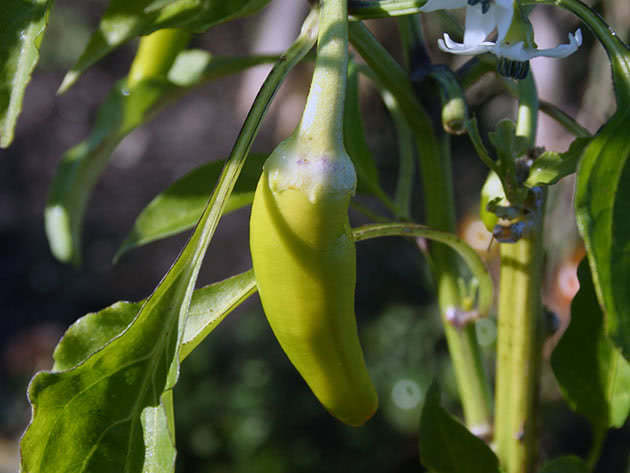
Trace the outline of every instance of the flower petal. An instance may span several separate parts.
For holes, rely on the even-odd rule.
[[[454,9],[461,8],[467,5],[467,0],[428,0],[426,4],[420,8],[420,11],[425,12],[429,12],[437,10],[446,9]]]
[[[554,48],[539,50],[535,50],[531,52],[531,57],[544,56],[558,58],[564,58],[574,53],[582,44],[582,33],[579,28],[574,34],[569,33],[568,37],[569,39],[569,43],[560,45]]]
[[[473,47],[476,45],[481,44],[494,29],[496,25],[495,12],[496,8],[492,4],[486,13],[483,13],[481,3],[473,6],[467,6],[465,23],[464,44],[469,47]]]
[[[438,40],[438,45],[442,51],[454,54],[469,55],[475,55],[484,53],[490,51],[495,47],[495,43],[489,42],[484,42],[474,45],[470,45],[454,42],[449,35],[445,33],[444,38]]]
[[[513,0],[497,0],[494,6],[495,14],[495,21],[498,32],[498,37],[497,42],[501,42],[505,37],[512,23],[515,8]]]

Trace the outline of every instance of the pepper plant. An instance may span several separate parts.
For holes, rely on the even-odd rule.
[[[55,349],[53,370],[37,373],[27,389],[33,417],[20,442],[22,472],[166,472],[175,470],[174,390],[186,359],[236,307],[259,290],[264,312],[283,350],[319,401],[338,421],[368,429],[379,402],[363,357],[354,311],[356,244],[366,239],[395,236],[427,239],[431,270],[463,414],[460,421],[440,405],[439,376],[426,396],[418,428],[420,461],[433,472],[573,473],[594,470],[607,429],[624,425],[630,411],[630,298],[626,282],[630,274],[630,187],[625,185],[630,167],[630,50],[598,15],[579,0],[315,0],[292,47],[278,55],[221,57],[187,47],[192,36],[264,8],[270,0],[111,0],[96,31],[59,88],[62,93],[73,85],[86,69],[128,41],[141,38],[127,77],[120,79],[102,105],[92,134],[64,155],[53,180],[45,212],[45,228],[53,255],[65,263],[80,265],[82,223],[88,199],[118,143],[170,103],[202,83],[266,63],[274,65],[254,101],[226,162],[205,164],[173,184],[143,209],[117,255],[185,230],[194,229],[184,248],[153,292],[140,302],[118,302],[72,323]],[[576,174],[575,213],[587,254],[579,269],[580,289],[572,305],[571,323],[550,357],[554,375],[569,406],[589,420],[594,432],[588,458],[562,457],[541,465],[537,445],[540,423],[537,403],[544,329],[541,290],[545,258],[545,208],[549,188],[571,174]],[[578,50],[589,34],[607,50],[618,110],[593,136],[563,112],[546,103],[544,110],[576,137],[567,152],[535,148],[540,103],[529,61],[538,56],[563,58]],[[25,91],[44,37],[53,0],[9,1],[0,12],[0,145],[10,146]],[[497,290],[482,258],[457,235],[449,134],[467,134],[490,176],[480,192],[482,218],[500,249],[500,273]],[[397,125],[401,171],[393,196],[384,191],[364,136],[358,105],[357,75],[365,76],[380,92]],[[253,269],[199,289],[196,277],[222,215],[253,203],[250,234]],[[249,151],[276,92],[294,65],[307,60],[314,49],[314,75],[298,128],[266,158]],[[517,114],[499,121],[484,140],[466,102],[466,91],[491,72],[518,101]],[[446,33],[437,42],[444,52],[474,57],[458,70],[430,63],[421,17],[429,12],[466,8],[462,44]],[[550,49],[538,49],[529,16],[536,5],[548,5],[567,10],[583,23],[563,44]],[[475,329],[476,320],[497,314],[496,379],[492,387],[485,372]],[[361,21],[398,16],[406,65],[397,62]],[[350,229],[347,210],[357,192],[380,200],[387,213],[366,212],[374,223]],[[415,223],[411,214],[414,151],[418,155],[425,220]],[[207,191],[201,200],[171,199],[180,190],[198,186]],[[439,107],[429,105],[438,89]]]

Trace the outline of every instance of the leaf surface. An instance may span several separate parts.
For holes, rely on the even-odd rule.
[[[467,428],[448,413],[440,404],[440,394],[438,386],[434,383],[427,393],[420,420],[419,440],[420,458],[422,464],[431,471],[435,473],[500,473],[497,457],[483,441],[469,432]]]
[[[630,271],[630,176],[630,137],[627,132],[630,121],[630,50],[616,35],[610,34],[608,25],[577,1],[567,7],[579,15],[590,15],[593,23],[600,23],[594,32],[606,50],[610,60],[617,106],[617,111],[599,131],[584,151],[577,170],[575,204],[578,228],[584,240],[596,293],[604,312],[606,331],[626,359],[630,359],[630,293],[627,282]]]
[[[137,218],[131,231],[122,244],[115,258],[116,259],[129,250],[156,240],[161,239],[192,228],[202,214],[211,189],[221,173],[226,160],[221,160],[206,164],[192,171],[178,180],[157,196],[145,207]],[[261,154],[251,154],[248,159],[224,210],[224,214],[237,210],[247,205],[251,204],[266,156]]]
[[[380,186],[378,178],[378,172],[374,158],[367,144],[362,116],[360,111],[358,73],[356,63],[350,62],[348,68],[348,75],[346,95],[344,107],[344,121],[343,125],[344,135],[344,142],[346,149],[352,160],[358,176],[358,192],[371,192],[375,189],[380,192]]]
[[[561,179],[575,172],[583,151],[590,142],[592,138],[576,138],[567,151],[563,153],[559,153],[551,151],[547,151],[535,160],[530,169],[529,177],[524,184],[530,188],[541,184],[548,185],[555,184]]]
[[[626,359],[630,359],[630,293],[627,282],[630,271],[630,184],[630,137],[628,133],[628,123],[630,123],[630,109],[625,109],[620,111],[602,128],[584,151],[577,173],[575,204],[578,227],[584,240],[591,267],[596,292],[601,305],[604,309],[606,333],[613,339]]]
[[[55,349],[53,356],[54,360],[53,371],[62,371],[70,369],[86,360],[91,355],[100,350],[112,340],[121,334],[133,320],[144,301],[138,302],[118,302],[97,312],[87,314],[80,318],[69,327]],[[194,291],[191,301],[180,353],[181,361],[236,307],[256,291],[255,279],[252,270],[243,273]]]
[[[141,81],[131,88],[127,88],[124,80],[117,83],[99,110],[96,122],[88,138],[65,153],[58,167],[52,185],[45,212],[45,227],[52,253],[60,261],[80,264],[82,223],[85,209],[93,188],[108,163],[112,153],[120,141],[139,126],[147,122],[164,106],[201,83],[241,71],[249,67],[272,61],[274,56],[230,57],[214,57],[205,51],[194,50],[180,53],[169,72],[169,80],[154,78]],[[208,187],[206,191],[206,200],[212,188]]]
[[[22,107],[22,103],[25,90],[31,78],[31,74],[39,59],[39,48],[47,25],[49,13],[53,3],[53,0],[3,0],[0,17],[0,147],[5,148],[9,146],[13,139],[16,122]]]
[[[572,303],[571,310],[571,322],[552,354],[551,361],[552,367],[563,394],[573,409],[587,418],[598,428],[621,427],[630,413],[630,365],[606,335],[604,329],[604,318],[596,296],[588,263],[585,259],[580,265],[578,272],[580,288]]]
[[[195,32],[203,32],[211,27],[255,12],[265,6],[270,0],[176,0],[166,1],[144,0],[111,0],[101,19],[97,31],[93,33],[84,51],[76,64],[67,74],[60,88],[61,93],[74,84],[82,72],[113,50],[137,36],[146,35],[163,28],[180,28]]]

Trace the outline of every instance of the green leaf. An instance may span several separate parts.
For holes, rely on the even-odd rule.
[[[77,63],[67,74],[60,88],[60,92],[67,90],[87,68],[118,47],[137,36],[146,35],[163,28],[180,28],[195,32],[202,32],[213,26],[253,13],[266,5],[270,0],[172,0],[168,2],[158,2],[150,0],[111,0],[107,9],[101,19],[98,29],[93,35]]]
[[[155,241],[192,228],[198,220],[202,213],[212,188],[221,173],[225,161],[221,160],[206,164],[192,171],[178,180],[157,196],[145,207],[137,218],[131,231],[124,241],[116,255],[115,260],[128,251],[139,246]],[[248,158],[235,187],[224,209],[224,215],[252,203],[255,190],[266,156],[262,154],[252,154]]]
[[[127,88],[124,80],[117,83],[99,110],[97,120],[88,138],[65,153],[58,167],[51,189],[45,212],[45,226],[51,250],[56,258],[64,262],[80,263],[82,222],[85,209],[93,188],[109,161],[111,154],[121,140],[139,126],[148,121],[164,106],[201,83],[241,71],[251,66],[272,61],[273,56],[229,57],[215,57],[206,52],[196,50],[179,53],[169,73],[169,80],[154,78],[141,81],[131,88]],[[210,193],[211,188],[207,187],[206,196]]]
[[[500,473],[497,457],[483,441],[469,432],[467,428],[440,406],[440,392],[437,385],[433,384],[427,393],[420,420],[419,440],[420,460],[423,465],[434,473]]]
[[[546,462],[538,473],[590,473],[590,470],[583,460],[574,456],[565,456],[567,457],[562,457]]]
[[[133,320],[145,301],[138,302],[118,302],[100,311],[88,314],[80,318],[69,327],[55,349],[53,356],[54,360],[53,371],[57,372],[71,369],[84,361],[122,333]],[[255,279],[252,270],[248,271],[194,291],[191,301],[180,353],[180,360],[184,359],[227,315],[256,291]]]
[[[172,97],[176,89],[172,83],[158,78],[139,82],[132,90],[126,89],[124,81],[119,82],[111,92],[100,109],[94,128],[88,139],[67,151],[62,158],[53,181],[45,212],[45,226],[51,249],[55,257],[64,262],[80,263],[80,243],[83,215],[92,189],[109,161],[111,154],[120,141],[135,128],[149,119],[157,104]]]
[[[22,107],[22,100],[33,70],[39,59],[39,48],[47,25],[48,17],[53,1],[49,0],[3,0],[0,17],[0,147],[5,148],[9,146],[13,139],[16,122]]]
[[[580,265],[578,272],[580,288],[572,303],[570,325],[552,354],[551,364],[563,394],[573,409],[590,420],[596,428],[621,427],[630,413],[630,365],[622,356],[604,332],[604,321],[602,312],[597,300],[588,264],[585,259]]]
[[[374,188],[380,190],[378,172],[374,158],[366,141],[362,116],[360,111],[358,77],[357,64],[351,61],[348,67],[348,75],[346,95],[344,110],[344,142],[346,149],[354,164],[358,177],[358,185],[357,192],[363,192],[372,193]]]
[[[626,358],[630,358],[630,293],[627,282],[630,271],[630,181],[630,138],[628,134],[628,123],[630,123],[630,109],[627,107],[619,110],[599,132],[586,148],[578,168],[577,175],[575,203],[578,227],[584,240],[593,276],[593,280],[598,298],[604,309],[606,333],[610,336]]]
[[[208,237],[197,231],[178,260],[123,333],[76,367],[62,372],[40,372],[31,381],[28,392],[32,408],[32,420],[21,441],[22,469],[31,473],[47,471],[106,472],[116,471],[139,472],[144,468],[145,448],[142,429],[142,421],[145,409],[159,406],[162,393],[171,388],[176,381],[179,369],[177,351],[184,325],[190,298],[206,246],[200,237]],[[208,221],[207,217],[199,227],[201,231]]]
[[[545,152],[533,162],[528,179],[526,180],[525,185],[531,188],[540,185],[549,185],[557,183],[559,180],[575,172],[579,161],[584,150],[590,142],[592,138],[577,138],[572,143],[568,150],[564,153],[560,153],[549,151]]]
[[[173,473],[175,470],[175,460],[176,456],[174,422],[172,391],[167,391],[162,395],[160,405],[155,407],[148,407],[143,410],[141,420],[145,450],[145,456],[143,466],[143,473]]]
[[[60,372],[41,372],[34,377],[30,384],[28,393],[32,408],[32,421],[21,440],[22,462],[23,470],[33,473],[44,471],[109,472],[113,471],[138,472],[144,469],[146,447],[142,430],[142,421],[147,422],[145,409],[159,407],[163,392],[171,389],[176,382],[179,371],[179,347],[183,339],[189,306],[198,272],[228,196],[241,169],[227,166],[193,235],[175,263],[155,291],[142,306],[130,325],[119,335],[74,368]],[[245,159],[238,153],[235,159]]]

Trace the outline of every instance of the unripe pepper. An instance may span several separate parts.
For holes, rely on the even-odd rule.
[[[347,0],[325,0],[322,7],[316,67],[304,114],[295,132],[275,149],[265,164],[254,198],[250,224],[250,244],[254,270],[264,311],[275,335],[290,360],[326,409],[344,423],[355,426],[362,425],[372,416],[378,405],[377,397],[366,368],[359,340],[354,310],[354,292],[356,280],[356,253],[348,219],[348,206],[356,186],[356,173],[342,143],[342,126],[347,56]]]

